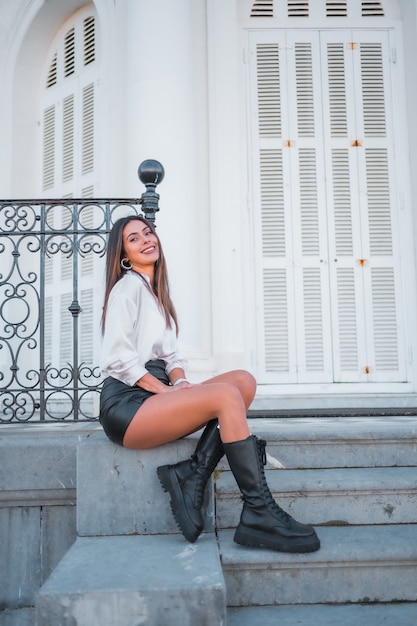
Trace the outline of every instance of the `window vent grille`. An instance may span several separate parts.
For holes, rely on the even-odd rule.
[[[252,6],[251,17],[273,17],[273,0],[255,0]]]
[[[259,129],[261,137],[278,137],[281,133],[281,109],[279,55],[279,49],[277,44],[257,44],[258,91],[259,123]]]
[[[65,37],[64,48],[64,76],[67,77],[75,73],[75,32],[74,27],[68,31]]]
[[[81,293],[82,323],[80,326],[80,360],[84,363],[90,363],[92,358],[93,351],[94,323],[93,311],[94,301],[93,296],[94,294],[93,289],[83,289]]]
[[[53,106],[44,111],[43,138],[43,190],[53,187],[55,174],[55,107]]]
[[[63,102],[63,181],[67,181],[72,180],[73,176],[74,158],[74,96],[70,95],[65,98]]]
[[[348,16],[348,0],[327,0],[325,3],[326,17],[335,17],[339,18]],[[274,0],[255,0],[252,5],[250,17],[274,17]],[[361,1],[361,13],[362,17],[384,17],[385,14],[382,1],[366,0]],[[288,17],[309,17],[309,0],[287,0],[287,7]],[[95,18],[89,18],[91,21]],[[94,32],[94,23],[92,27]]]
[[[82,189],[82,198],[94,198],[94,188],[93,184]],[[89,227],[93,227],[92,223]]]
[[[347,0],[343,1],[326,1],[326,17],[347,17]]]
[[[84,21],[84,65],[87,65],[91,63],[95,60],[95,20],[94,16],[88,16]]]
[[[288,0],[288,17],[309,17],[309,2],[306,0],[305,1],[299,0]]]
[[[51,63],[47,78],[46,87],[49,88],[56,84],[57,82],[57,53],[55,53]]]
[[[384,10],[381,2],[377,1],[362,1],[362,17],[384,17]]]
[[[83,117],[82,126],[82,173],[83,175],[93,171],[94,167],[94,85],[92,83],[83,89],[83,104],[82,113]]]

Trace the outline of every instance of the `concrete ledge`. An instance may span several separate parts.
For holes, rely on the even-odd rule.
[[[47,501],[49,490],[54,501],[58,490],[71,490],[70,498],[73,499],[76,482],[76,451],[78,443],[88,435],[97,426],[89,424],[50,424],[38,424],[36,425],[2,425],[0,431],[0,455],[2,461],[0,465],[0,500],[6,507],[10,493],[12,506],[15,506],[16,492],[23,492],[25,500],[31,500],[30,491],[37,493],[42,492]]]
[[[0,430],[0,561],[0,608],[15,609],[33,606],[40,587],[76,539],[76,490],[76,450],[78,444],[97,424],[2,424]],[[7,618],[10,622],[17,613],[8,613]],[[0,617],[0,622],[7,617],[4,612]]]
[[[201,536],[195,544],[189,544],[180,536],[154,536],[79,538],[52,574],[40,591],[36,608],[37,626],[132,626],[136,625],[157,626],[214,626],[224,624],[226,615],[225,587],[216,542],[214,535],[208,534]]]
[[[251,431],[268,442],[267,452],[281,460],[287,469],[313,468],[364,467],[414,466],[417,455],[417,416],[389,416],[385,417],[362,417],[340,418],[334,417],[258,419],[249,420]]]
[[[266,470],[268,484],[277,502],[288,512],[298,520],[313,524],[392,524],[417,523],[417,472],[415,467],[355,468],[323,470]],[[241,496],[231,471],[217,472],[216,487],[216,528],[234,528],[238,525],[241,508]]]
[[[0,622],[1,626],[34,626],[35,622],[35,609],[31,607],[21,609],[0,611]]]
[[[321,541],[321,550],[308,554],[289,554],[239,546],[233,542],[233,531],[218,532],[223,570],[227,587],[228,605],[232,607],[241,606],[283,604],[406,602],[417,602],[416,572],[417,562],[417,525],[405,525],[379,526],[317,527],[317,533]]]
[[[139,451],[125,449],[110,442],[102,432],[97,432],[79,444],[77,456],[77,531],[79,536],[96,536],[179,533],[170,508],[169,497],[163,490],[157,477],[156,469],[159,465],[176,462],[190,457],[195,449],[197,434],[151,450]],[[206,489],[205,502],[202,509],[205,517],[205,531],[214,531],[214,502],[212,477]]]
[[[395,603],[393,604],[359,605],[328,605],[272,606],[229,609],[228,615],[228,626],[252,626],[256,625],[269,626],[331,626],[412,626],[416,626],[417,605],[412,603]]]

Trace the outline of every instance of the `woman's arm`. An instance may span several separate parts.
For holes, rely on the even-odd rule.
[[[171,390],[172,388],[161,381],[150,373],[146,373],[145,375],[141,377],[137,382],[136,380],[135,386],[141,387],[147,391],[154,393],[165,393]]]
[[[171,370],[168,374],[169,379],[172,385],[176,388],[187,388],[193,385],[187,380],[184,369],[179,367],[175,367],[175,368]]]
[[[185,378],[185,371],[181,368],[175,368],[168,374],[171,386],[166,385],[150,373],[148,373],[141,377],[135,384],[135,385],[153,393],[164,393],[176,390],[182,388],[187,388],[193,386]]]

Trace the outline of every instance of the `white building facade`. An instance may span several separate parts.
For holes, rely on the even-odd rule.
[[[228,369],[245,367],[256,375],[259,386],[254,408],[413,406],[417,397],[416,268],[417,197],[417,75],[417,0],[346,1],[306,0],[98,0],[89,4],[76,0],[0,0],[0,135],[0,194],[2,198],[137,197],[144,191],[137,177],[137,167],[145,158],[159,159],[165,168],[157,225],[169,263],[173,295],[179,313],[182,351],[189,363],[190,377],[196,381]],[[50,359],[64,360],[68,330],[62,312],[67,310],[70,287],[65,280],[65,260],[56,260],[47,268],[50,299],[44,315],[49,315],[58,340],[50,343]],[[99,359],[99,325],[104,271],[100,263],[91,265],[81,278],[85,316],[80,349]]]

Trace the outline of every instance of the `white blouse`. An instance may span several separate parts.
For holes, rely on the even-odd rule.
[[[143,281],[149,280],[147,276],[142,277],[133,271],[128,271],[114,286],[110,293],[107,306],[105,328],[102,346],[102,356],[101,369],[103,378],[111,376],[130,386],[134,385],[139,379],[147,373],[145,363],[152,359],[160,359],[165,362],[167,374],[177,367],[184,368],[184,363],[176,357],[176,335],[174,322],[171,329],[167,328],[165,317],[159,306],[155,296],[151,292]]]

